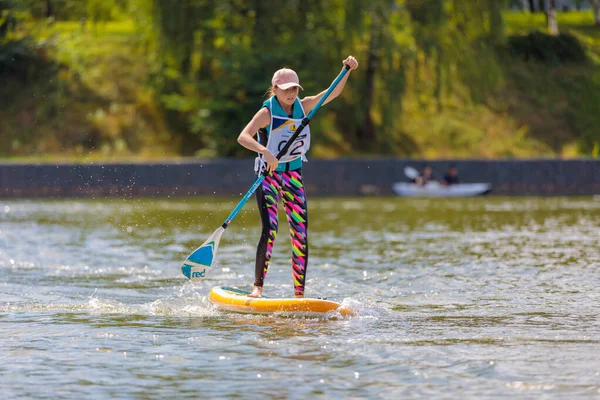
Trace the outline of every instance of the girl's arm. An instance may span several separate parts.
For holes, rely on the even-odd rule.
[[[259,143],[254,138],[258,130],[267,126],[270,122],[270,111],[265,107],[264,107],[256,113],[252,119],[240,133],[237,140],[239,144],[248,149],[256,152],[262,154],[267,164],[267,168],[268,172],[271,172],[277,168],[278,162],[277,158],[264,146]]]
[[[301,100],[304,109],[307,114],[313,109],[323,96],[327,90],[325,90],[320,93],[314,96],[308,96]],[[350,73],[347,73],[338,84],[337,86],[323,103],[323,105],[328,103],[337,97],[343,90]],[[358,62],[353,56],[349,56],[348,58],[343,61],[344,67],[347,65],[350,67],[350,72],[358,67]]]

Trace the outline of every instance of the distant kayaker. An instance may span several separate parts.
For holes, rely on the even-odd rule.
[[[425,166],[423,170],[423,172],[421,176],[417,177],[413,182],[419,185],[424,185],[430,182],[434,182],[435,180],[433,176],[432,169],[430,166]]]
[[[458,170],[456,166],[452,165],[448,168],[447,172],[444,176],[441,183],[443,185],[449,186],[451,185],[460,183],[458,175]]]

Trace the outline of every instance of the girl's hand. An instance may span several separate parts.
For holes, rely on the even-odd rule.
[[[354,70],[358,68],[358,62],[354,57],[350,55],[344,61],[343,59],[343,64],[349,66],[350,70]]]
[[[265,161],[267,164],[267,172],[270,173],[274,171],[277,167],[278,165],[278,161],[276,157],[274,156],[272,152],[267,149],[264,150],[266,151],[262,153]]]

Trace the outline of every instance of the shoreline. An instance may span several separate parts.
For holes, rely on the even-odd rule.
[[[254,182],[253,158],[240,159],[186,159],[169,162],[97,162],[84,164],[70,163],[0,163],[0,198],[72,198],[125,197],[171,197],[243,195]],[[491,183],[493,187],[490,195],[523,195],[544,196],[567,195],[600,195],[600,159],[452,160],[420,160],[387,158],[369,159],[337,159],[310,159],[303,167],[304,177],[307,193],[311,196],[361,196],[374,195],[393,196],[392,183],[408,181],[403,172],[404,167],[409,166],[421,170],[426,164],[432,167],[435,178],[440,179],[451,164],[458,167],[461,183]]]

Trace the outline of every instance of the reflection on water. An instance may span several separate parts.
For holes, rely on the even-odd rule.
[[[600,396],[600,320],[597,309],[600,299],[600,202],[590,198],[499,198],[406,200],[397,198],[310,199],[311,255],[306,295],[340,301],[355,308],[357,316],[315,318],[247,315],[221,312],[206,299],[211,286],[224,285],[248,289],[253,279],[253,261],[259,221],[253,204],[248,204],[225,233],[211,278],[195,285],[183,280],[178,264],[222,223],[239,198],[223,199],[67,201],[3,201],[0,205],[0,358],[0,393],[2,398],[221,398],[225,397],[288,398],[452,398],[456,397],[593,398]],[[264,290],[268,296],[290,296],[293,292],[289,260],[291,252],[283,222]]]

